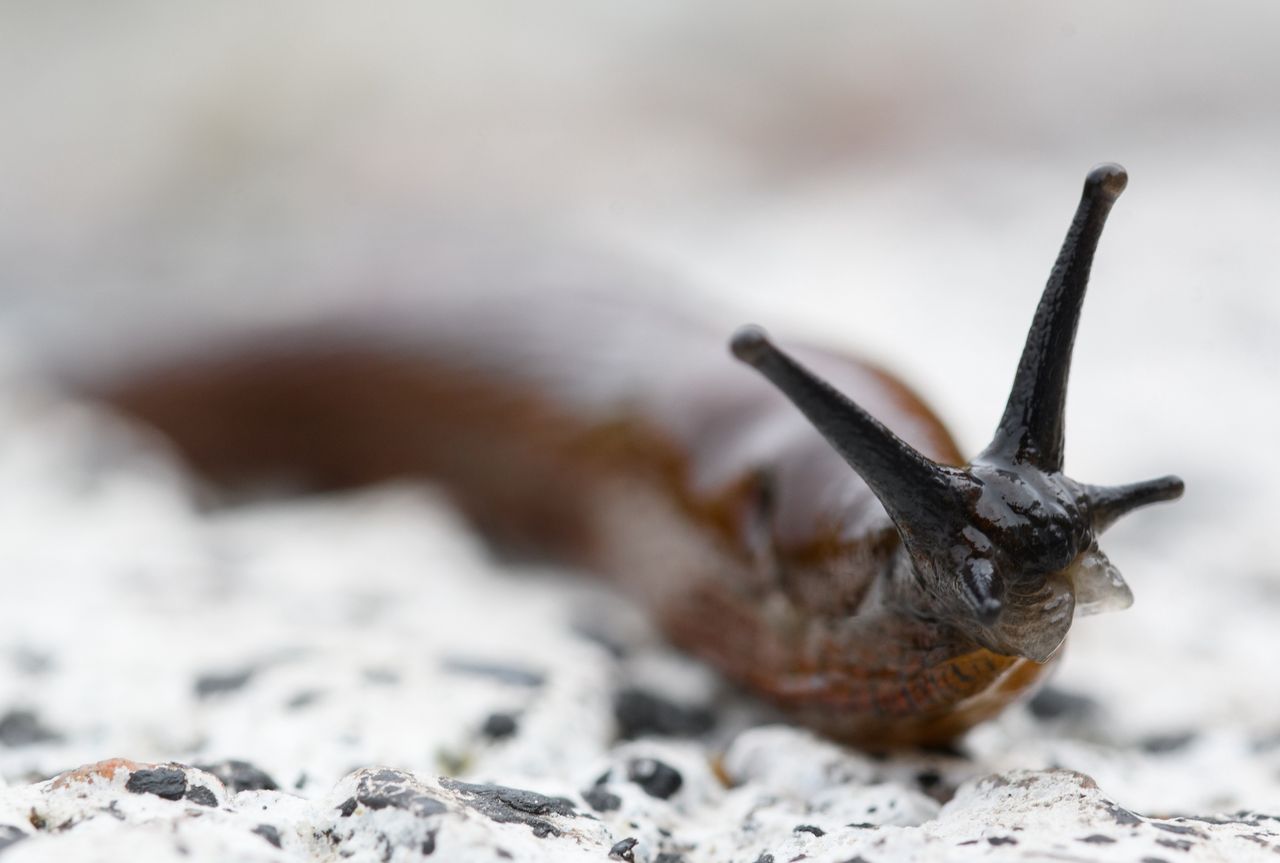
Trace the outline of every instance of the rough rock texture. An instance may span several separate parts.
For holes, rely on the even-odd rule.
[[[105,4],[0,3],[0,643],[0,861],[505,860],[749,863],[1011,860],[1274,861],[1280,801],[1280,565],[1279,259],[1276,240],[1280,4],[1234,0],[1177,9],[1155,2],[1039,4],[760,3],[526,3],[288,0],[258,6],[122,0]],[[1117,525],[1103,545],[1133,586],[1137,604],[1123,614],[1078,622],[1050,690],[969,736],[954,753],[859,753],[816,739],[724,689],[709,670],[665,648],[635,609],[588,582],[554,570],[498,566],[431,490],[401,484],[350,495],[216,509],[157,443],[45,387],[47,357],[189,346],[191,329],[238,330],[411,299],[451,281],[525,284],[490,236],[541,249],[551,235],[601,235],[641,253],[600,274],[574,244],[546,272],[582,275],[642,303],[705,286],[710,298],[693,304],[726,333],[750,319],[869,356],[920,388],[970,453],[990,438],[1034,304],[1086,169],[1117,158],[1133,173],[1098,255],[1071,374],[1066,467],[1083,481],[1112,483],[1179,471],[1189,484],[1185,501]],[[457,248],[479,249],[490,270],[457,272]]]
[[[769,774],[732,776],[739,784],[727,791],[708,775],[699,776],[700,797],[658,807],[637,797],[606,818],[596,818],[572,797],[552,797],[526,789],[422,777],[390,768],[363,768],[342,779],[325,794],[309,799],[281,791],[249,790],[230,793],[214,774],[181,764],[147,765],[119,759],[96,763],[0,796],[0,850],[8,861],[52,859],[116,860],[140,853],[153,860],[363,860],[476,859],[673,861],[680,860],[793,861],[1039,859],[1121,861],[1179,859],[1273,859],[1280,850],[1280,819],[1248,812],[1222,817],[1149,818],[1121,807],[1086,776],[1069,770],[1013,771],[967,781],[945,806],[901,785],[879,781],[856,783],[844,769],[868,770],[839,757],[820,784],[771,784]],[[815,755],[813,744],[792,730],[774,729],[746,734],[730,752],[767,742],[776,757]]]
[[[201,512],[182,474],[159,453],[102,417],[42,392],[17,375],[4,390],[0,480],[26,493],[2,498],[7,602],[0,608],[0,730],[0,858],[116,860],[462,860],[791,861],[1024,859],[1115,860],[1275,859],[1280,844],[1280,749],[1272,736],[1226,726],[1122,736],[1109,727],[1106,702],[1055,688],[973,735],[953,753],[859,753],[772,722],[762,707],[724,690],[709,670],[666,649],[632,607],[581,578],[493,564],[452,513],[421,488],[395,486],[347,496]]]

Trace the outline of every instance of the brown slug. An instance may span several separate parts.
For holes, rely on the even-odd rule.
[[[284,476],[313,488],[341,488],[401,476],[431,477],[499,546],[546,556],[603,573],[648,606],[673,642],[709,660],[729,678],[831,736],[861,743],[942,743],[995,714],[1034,685],[1059,651],[1075,614],[1128,606],[1131,592],[1097,545],[1097,536],[1129,509],[1179,497],[1184,486],[1175,476],[1120,486],[1088,485],[1063,475],[1064,403],[1073,342],[1094,252],[1108,212],[1127,183],[1123,168],[1106,164],[1093,169],[1034,318],[1002,418],[990,445],[967,463],[942,425],[907,387],[867,363],[811,348],[785,354],[754,326],[732,337],[732,354],[768,379],[747,372],[723,349],[723,334],[652,311],[578,314],[571,327],[546,296],[532,295],[518,311],[437,312],[417,321],[345,322],[201,347],[95,380],[92,389],[113,406],[160,429],[201,473],[225,485]]]

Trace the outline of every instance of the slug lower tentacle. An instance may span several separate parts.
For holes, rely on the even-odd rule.
[[[1097,546],[1098,535],[1133,508],[1179,497],[1183,483],[1174,477],[1115,487],[1082,484],[1062,474],[1065,397],[1072,347],[1094,252],[1109,210],[1127,182],[1122,168],[1103,164],[1088,175],[1080,204],[1039,304],[1005,409],[990,445],[966,464],[945,429],[908,388],[869,364],[818,350],[784,353],[757,327],[744,328],[732,339],[732,352],[777,387],[766,387],[729,360],[716,333],[680,318],[628,310],[573,333],[543,295],[535,308],[486,304],[475,314],[398,315],[348,331],[341,324],[225,344],[96,377],[89,390],[164,432],[201,472],[224,483],[281,475],[313,487],[344,487],[403,475],[431,477],[498,543],[602,571],[650,607],[673,641],[708,659],[731,678],[831,735],[864,743],[945,742],[1000,710],[1035,683],[1061,646],[1075,614],[1124,607],[1132,600],[1127,585]]]

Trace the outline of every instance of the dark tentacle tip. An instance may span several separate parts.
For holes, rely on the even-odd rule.
[[[1128,177],[1126,170],[1120,165],[1113,163],[1104,163],[1094,167],[1087,176],[1085,187],[1087,194],[1091,197],[1101,197],[1114,202],[1127,187]]]
[[[736,358],[752,366],[757,366],[776,350],[770,341],[764,329],[755,325],[747,325],[740,328],[733,336],[730,343],[731,351]]]
[[[1171,501],[1181,497],[1185,487],[1183,481],[1178,476],[1166,476],[1161,478],[1119,486],[1099,486],[1087,487],[1085,497],[1091,510],[1095,531],[1102,532],[1119,518],[1135,509],[1155,503]]]
[[[1176,500],[1182,497],[1185,490],[1185,483],[1180,477],[1170,475],[1155,481],[1159,486],[1159,493],[1158,497],[1153,497],[1155,501],[1163,502]]]

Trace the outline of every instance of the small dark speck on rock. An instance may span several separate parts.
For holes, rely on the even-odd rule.
[[[1155,857],[1152,856],[1142,857],[1140,863],[1170,863],[1165,858]]]
[[[453,674],[487,677],[509,685],[536,688],[545,684],[545,677],[543,673],[516,666],[488,662],[460,657],[445,658],[442,664],[444,670]]]
[[[204,786],[196,785],[190,786],[183,797],[190,802],[209,807],[217,807],[217,802],[216,797],[210,789]]]
[[[280,834],[276,827],[268,824],[258,824],[251,832],[260,836],[266,841],[278,849],[282,847]]]
[[[235,691],[244,687],[255,673],[255,669],[249,668],[238,671],[223,673],[208,673],[200,675],[195,679],[194,690],[198,698],[206,698],[211,696]]]
[[[805,832],[809,833],[817,837],[825,836],[825,831],[815,825],[802,824],[794,827],[792,831],[796,833]]]
[[[351,797],[340,803],[337,809],[342,817],[350,817],[354,812],[358,804],[354,797]]]
[[[1183,732],[1161,735],[1154,735],[1144,738],[1140,743],[1141,748],[1146,752],[1153,754],[1163,754],[1175,752],[1186,748],[1197,736],[1195,732]]]
[[[682,775],[675,769],[661,761],[649,758],[632,759],[628,765],[628,779],[637,784],[650,796],[661,799],[668,799],[680,789],[683,783]]]
[[[941,782],[942,778],[941,774],[937,771],[932,769],[926,769],[917,773],[915,778],[918,785],[923,789],[930,789],[935,787]]]
[[[45,727],[34,712],[27,710],[12,710],[0,717],[0,745],[8,747],[17,747],[60,740],[61,735]]]
[[[1076,841],[1093,844],[1113,844],[1117,842],[1117,840],[1102,834],[1091,834]]]
[[[705,733],[714,727],[714,716],[711,711],[704,707],[680,705],[647,691],[635,688],[627,688],[617,692],[614,699],[614,713],[621,739],[633,739],[644,736],[694,737]]]
[[[988,837],[989,844],[993,846],[1010,845],[1014,845],[1018,844],[1016,838],[1006,836],[1004,837]]]
[[[1035,718],[1042,720],[1081,720],[1090,718],[1099,712],[1099,703],[1088,696],[1072,693],[1053,686],[1046,686],[1035,695],[1028,704],[1030,711]]]
[[[268,774],[251,764],[242,760],[231,759],[204,765],[196,765],[198,769],[213,774],[233,793],[248,790],[278,790],[278,785]]]
[[[317,690],[304,690],[297,693],[286,702],[286,708],[290,710],[296,710],[301,709],[315,703],[321,699],[324,694]]]
[[[585,802],[596,812],[605,812],[614,811],[620,808],[622,802],[619,796],[610,792],[601,786],[597,785],[583,792],[582,796]]]
[[[481,733],[486,737],[493,740],[500,740],[514,736],[518,730],[518,724],[516,719],[512,714],[499,712],[488,715],[481,728]]]
[[[1158,838],[1156,844],[1176,850],[1183,851],[1190,851],[1194,844],[1189,840],[1181,840]]]
[[[774,863],[775,859],[773,855],[769,853],[761,853],[753,863]]]
[[[0,851],[21,841],[27,838],[27,834],[19,828],[9,825],[0,825]]]
[[[183,770],[174,768],[162,767],[161,768],[136,770],[132,773],[126,783],[126,790],[140,794],[152,794],[161,798],[175,801],[182,799],[187,790],[187,780]]]
[[[633,837],[628,837],[619,841],[612,846],[609,853],[609,858],[623,860],[629,863],[634,863],[634,848],[638,843],[638,839]]]
[[[654,863],[684,863],[684,855],[672,852],[660,852],[654,859]]]

